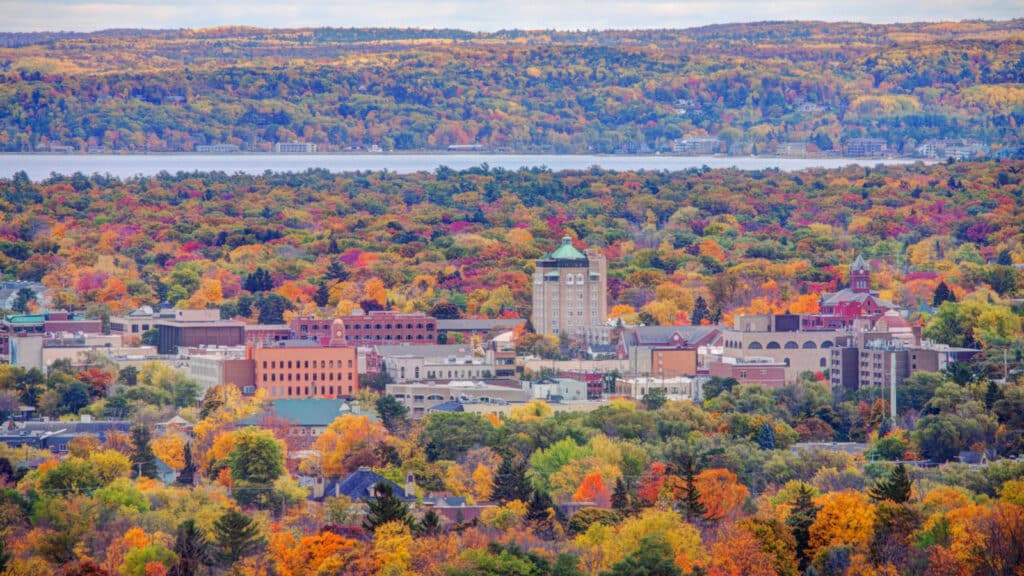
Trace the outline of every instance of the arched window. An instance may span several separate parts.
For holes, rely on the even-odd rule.
[[[821,358],[819,361],[820,368],[821,367],[825,368],[827,364],[825,358]]]
[[[776,342],[775,341],[771,341],[767,344],[766,348],[769,349],[780,349],[780,345]]]
[[[815,349],[817,348],[816,344],[812,341],[807,341],[801,346],[805,349]]]
[[[834,347],[833,346],[833,342],[827,340],[822,342],[820,347],[823,349],[830,348]]]
[[[749,344],[748,348],[752,350],[758,350],[762,349],[762,347],[761,343],[754,341]]]
[[[787,349],[798,349],[799,345],[794,341],[787,341],[785,344],[784,348]]]

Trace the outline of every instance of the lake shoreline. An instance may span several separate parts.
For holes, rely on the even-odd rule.
[[[22,170],[34,181],[44,180],[52,175],[99,174],[122,178],[153,176],[162,172],[219,172],[259,175],[269,171],[277,173],[302,172],[311,169],[325,169],[338,173],[387,170],[398,173],[431,172],[442,166],[457,170],[471,169],[487,163],[488,167],[510,170],[543,168],[555,171],[587,170],[596,167],[611,171],[679,171],[697,168],[754,170],[777,169],[783,171],[796,171],[808,169],[837,169],[852,165],[866,166],[912,164],[916,162],[935,163],[928,160],[904,158],[858,158],[818,157],[808,158],[741,156],[628,155],[624,154],[529,154],[444,152],[436,153],[354,152],[336,152],[293,154],[251,152],[229,153],[168,153],[121,154],[0,153],[0,178],[9,178]]]

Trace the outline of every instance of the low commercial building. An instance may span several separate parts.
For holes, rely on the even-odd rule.
[[[546,378],[535,382],[525,382],[524,385],[533,398],[552,402],[575,401],[583,401],[588,399],[588,387],[585,381],[568,378]]]
[[[87,354],[98,351],[111,356],[129,354],[136,351],[131,348],[123,348],[120,336],[111,335],[58,333],[45,335],[28,335],[12,338],[10,342],[10,363],[26,369],[36,368],[46,372],[53,363],[59,360],[67,360],[76,366],[83,366],[88,362]]]
[[[9,343],[11,338],[21,336],[40,335],[64,333],[77,334],[100,334],[102,330],[102,321],[98,319],[89,319],[61,310],[33,314],[13,315],[0,320],[0,360],[9,359],[10,349]]]
[[[708,369],[709,376],[723,378],[733,378],[743,384],[755,384],[770,388],[780,388],[785,386],[789,380],[789,366],[772,358],[749,357],[740,359],[726,356],[717,361],[710,362]]]
[[[230,347],[194,348],[188,350],[188,376],[196,381],[204,392],[213,387],[225,384],[231,384],[236,386],[245,394],[250,395],[255,393],[254,367],[252,361],[246,357],[246,347]]]
[[[626,378],[616,381],[616,394],[628,396],[633,399],[640,400],[652,390],[658,389],[663,390],[667,399],[672,400],[694,400],[700,392],[696,388],[695,379],[690,377],[652,378],[646,377]]]
[[[494,378],[498,368],[494,362],[494,351],[486,350],[480,356],[466,346],[454,345],[422,345],[418,346],[402,345],[376,346],[377,353],[382,357],[382,364],[385,372],[396,382],[424,381],[477,380]]]
[[[180,347],[220,346],[239,346],[245,344],[245,323],[237,321],[220,319],[220,311],[216,309],[193,310],[169,309],[160,312],[153,325],[158,331],[158,350],[160,354],[170,355],[177,354]]]
[[[424,416],[429,408],[450,401],[457,401],[464,405],[476,404],[491,405],[505,405],[511,403],[522,403],[529,399],[529,393],[525,389],[491,385],[478,381],[467,380],[439,383],[415,383],[409,382],[386,385],[386,392],[393,396],[410,409],[411,416],[418,418]]]
[[[684,326],[662,326],[638,327],[625,330],[621,333],[617,348],[619,358],[626,361],[626,371],[634,377],[651,376],[658,378],[671,378],[681,376],[694,376],[706,368],[703,364],[703,357],[698,354],[700,349],[713,344],[721,339],[721,329],[716,326]]]

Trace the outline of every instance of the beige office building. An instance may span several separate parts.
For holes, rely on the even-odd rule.
[[[607,343],[609,330],[606,324],[607,314],[607,263],[602,253],[590,248],[585,254],[574,248],[570,237],[563,237],[561,246],[535,263],[532,323],[536,333],[575,337],[590,343]]]

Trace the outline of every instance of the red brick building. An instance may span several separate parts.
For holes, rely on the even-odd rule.
[[[350,397],[359,390],[357,352],[355,348],[343,345],[343,333],[341,321],[336,319],[332,324],[333,336],[325,347],[315,342],[296,340],[280,342],[275,345],[259,347],[248,346],[246,355],[253,361],[255,384],[257,388],[264,390],[268,398],[333,398]]]
[[[335,319],[343,324],[345,344],[352,346],[365,346],[399,344],[437,344],[437,320],[422,313],[403,313],[391,311],[372,311],[367,314],[343,316]],[[302,340],[313,340],[324,344],[334,336],[331,332],[332,321],[316,319],[311,317],[296,317],[290,324],[293,339]]]

